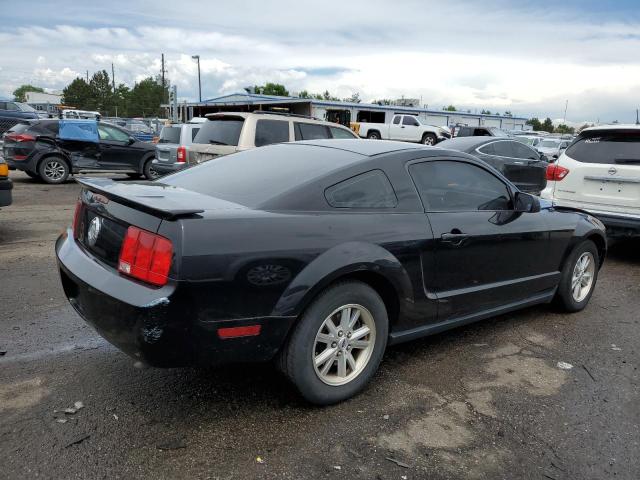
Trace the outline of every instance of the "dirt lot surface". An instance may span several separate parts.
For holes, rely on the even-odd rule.
[[[586,310],[574,315],[557,314],[548,305],[532,308],[389,349],[373,384],[355,399],[329,408],[314,408],[301,401],[290,386],[267,365],[205,369],[135,369],[132,360],[105,342],[71,310],[61,290],[53,252],[54,239],[72,217],[78,187],[73,181],[61,186],[46,186],[14,171],[14,205],[0,211],[0,352],[0,440],[0,478],[192,478],[247,479],[251,478],[326,479],[637,479],[640,475],[640,243],[614,245],[602,271],[594,297]],[[75,413],[63,412],[77,401],[84,406]]]

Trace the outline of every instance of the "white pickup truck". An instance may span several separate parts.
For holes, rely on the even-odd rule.
[[[440,127],[422,124],[419,118],[413,115],[405,115],[399,114],[394,116],[390,124],[359,122],[354,125],[355,131],[361,138],[393,140],[420,143],[427,145],[434,145],[441,141],[451,138],[451,135],[448,129]]]

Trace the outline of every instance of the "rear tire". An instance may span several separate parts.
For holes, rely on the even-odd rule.
[[[421,141],[422,144],[432,146],[436,144],[437,142],[437,138],[434,134],[430,133],[425,133],[422,138]]]
[[[594,291],[597,280],[599,265],[599,255],[596,245],[590,240],[585,240],[574,248],[567,259],[561,273],[561,278],[558,287],[554,302],[558,307],[567,312],[578,312],[585,308],[589,301]]]
[[[373,131],[368,133],[366,138],[369,139],[375,140],[379,140],[381,139],[381,135],[377,131]]]
[[[60,184],[65,182],[69,176],[70,170],[69,166],[63,158],[56,156],[50,156],[41,161],[38,167],[38,172],[41,179],[48,184]]]
[[[146,161],[143,168],[143,173],[146,179],[149,180],[154,180],[160,177],[160,175],[153,167],[153,158]]]
[[[279,358],[279,367],[306,400],[317,405],[330,405],[352,397],[363,389],[377,370],[386,348],[388,333],[388,318],[384,303],[377,292],[364,283],[356,281],[346,281],[330,287],[320,294],[301,316]]]

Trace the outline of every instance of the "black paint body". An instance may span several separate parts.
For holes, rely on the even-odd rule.
[[[513,196],[518,190],[484,163],[462,153],[404,143],[342,140],[276,145],[255,150],[266,159],[321,151],[324,155],[345,155],[352,159],[340,168],[252,208],[169,185],[173,175],[157,182],[116,183],[100,179],[86,182],[82,197],[85,210],[123,226],[134,225],[171,239],[175,248],[169,284],[155,289],[118,274],[108,254],[101,259],[68,232],[58,239],[56,247],[64,289],[73,307],[106,338],[134,357],[156,366],[269,360],[278,352],[299,315],[324,288],[340,279],[355,278],[368,283],[381,294],[390,316],[390,342],[407,340],[529,305],[550,301],[555,293],[564,259],[575,245],[589,237],[595,241],[604,257],[606,246],[603,225],[580,211],[559,211],[544,203],[539,212],[485,211],[446,213],[426,213],[408,170],[408,164],[442,159],[472,163],[492,172],[508,185]],[[329,206],[324,196],[325,189],[349,177],[375,169],[383,170],[393,186],[398,200],[395,209],[338,209]],[[216,333],[219,327],[262,324],[259,336],[221,340]],[[458,228],[469,235],[461,244],[448,242],[441,236]]]

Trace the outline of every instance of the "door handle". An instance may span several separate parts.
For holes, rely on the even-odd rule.
[[[468,234],[460,233],[445,233],[441,235],[441,241],[444,243],[448,243],[454,246],[460,246],[469,236]]]

